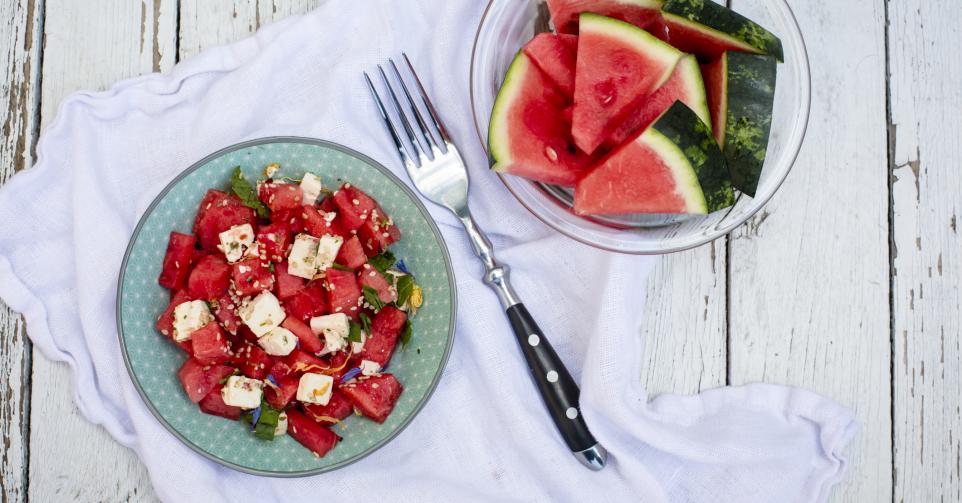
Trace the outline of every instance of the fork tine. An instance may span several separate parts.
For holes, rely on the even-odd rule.
[[[431,149],[435,154],[439,153],[438,142],[435,138],[434,134],[425,121],[422,114],[412,96],[405,81],[402,77],[393,59],[389,59],[390,64],[394,74],[401,87],[413,114],[419,126],[424,137],[426,138]]]
[[[402,52],[403,57],[409,70],[415,81],[420,98],[431,119],[434,126],[437,130],[440,136],[445,143],[451,143],[450,138],[442,122],[439,118],[433,105],[424,89],[422,84],[407,55]]]
[[[378,110],[394,142],[402,161],[405,165],[410,167],[415,165],[411,157],[408,153],[393,122],[389,117],[387,113],[380,95],[374,86],[367,72],[363,72],[368,87],[376,104]]]
[[[406,115],[403,110],[396,93],[381,65],[378,65],[378,69],[384,84],[388,89],[394,110],[398,115],[412,147],[419,160],[418,166],[422,166],[427,159],[419,141]]]

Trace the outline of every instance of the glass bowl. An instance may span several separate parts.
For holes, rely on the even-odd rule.
[[[785,60],[778,68],[771,134],[764,168],[755,197],[740,194],[734,206],[705,216],[659,215],[630,215],[614,217],[581,217],[571,210],[572,190],[530,181],[513,175],[498,174],[507,189],[534,215],[558,231],[574,239],[595,247],[617,252],[636,254],[656,254],[674,252],[699,246],[725,235],[745,222],[769,201],[782,184],[792,167],[803,141],[810,109],[810,76],[806,48],[792,11],[784,0],[735,0],[735,9],[779,36],[784,46]],[[507,68],[521,47],[537,33],[549,30],[547,7],[542,0],[491,0],[482,18],[476,37],[472,56],[470,84],[473,115],[479,139],[486,150],[490,114]]]

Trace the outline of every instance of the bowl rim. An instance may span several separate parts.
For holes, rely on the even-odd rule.
[[[662,249],[650,249],[628,250],[602,244],[584,238],[543,216],[512,188],[502,173],[496,173],[500,181],[520,204],[539,220],[553,229],[571,239],[595,248],[627,255],[659,255],[680,252],[700,247],[728,235],[737,228],[743,225],[766,206],[782,186],[795,165],[806,135],[811,113],[811,72],[808,51],[794,12],[785,0],[772,1],[783,9],[792,28],[786,36],[801,48],[800,68],[803,74],[800,79],[800,98],[803,111],[798,121],[797,140],[786,158],[790,161],[788,167],[776,181],[774,189],[767,195],[756,199],[761,201],[756,208],[746,213],[744,218],[725,225],[716,225],[711,233],[706,233],[704,237],[687,244],[667,247]],[[489,0],[480,18],[472,46],[469,73],[469,93],[474,129],[482,149],[491,159],[487,142],[481,130],[475,96],[476,64],[481,33],[495,3],[503,0]],[[534,184],[533,180],[524,182]]]
[[[118,337],[125,367],[139,395],[151,413],[164,428],[192,450],[207,459],[226,467],[248,474],[279,478],[295,478],[316,475],[336,470],[357,462],[375,452],[398,436],[418,415],[436,391],[454,345],[457,311],[457,293],[455,277],[449,250],[435,220],[417,196],[399,177],[373,158],[340,144],[315,138],[292,136],[270,136],[243,141],[218,150],[197,161],[170,181],[154,199],[141,216],[131,235],[120,267],[115,305]],[[149,399],[132,367],[127,350],[122,321],[123,285],[132,250],[147,219],[161,202],[180,181],[211,161],[232,152],[246,148],[273,143],[300,143],[332,149],[365,162],[401,188],[426,220],[441,248],[451,296],[448,333],[446,344],[439,366],[426,392],[412,411],[392,432],[360,453],[337,463],[324,467],[295,471],[274,471],[247,467],[221,458],[205,450],[187,438],[168,422]]]

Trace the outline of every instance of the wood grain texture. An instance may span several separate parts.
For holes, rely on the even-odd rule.
[[[648,278],[644,320],[642,328],[646,347],[646,366],[643,382],[650,396],[662,393],[690,394],[724,385],[726,377],[726,267],[725,256],[726,238],[703,247],[663,257]]]
[[[39,76],[38,56],[40,49],[42,3],[34,0],[21,0],[0,3],[0,79],[4,83],[0,88],[0,119],[3,134],[0,138],[0,185],[16,172],[32,163],[31,152],[35,142],[38,122]],[[0,401],[0,439],[3,443],[0,458],[0,500],[7,502],[26,501],[28,488],[29,428],[25,418],[29,417],[31,348],[26,336],[22,317],[0,302]]]
[[[814,85],[810,122],[803,150],[786,183],[763,212],[733,234],[730,263],[730,377],[732,385],[754,382],[783,383],[810,389],[855,409],[862,429],[845,450],[850,463],[846,477],[833,493],[833,501],[870,502],[889,501],[892,488],[890,397],[890,339],[888,229],[888,208],[885,81],[885,4],[870,0],[790,0],[790,4],[806,37]],[[733,0],[733,7],[749,17],[756,17],[747,2]]]
[[[168,70],[174,63],[176,0],[101,0],[97,2],[77,2],[73,0],[47,0],[44,33],[42,96],[42,124],[50,124],[60,102],[70,93],[79,89],[102,89],[119,80],[156,70]],[[73,381],[66,366],[50,362],[39,354],[34,357],[30,438],[30,500],[39,502],[56,501],[151,501],[155,499],[144,469],[133,452],[114,442],[101,427],[92,425],[80,416],[72,400]]]
[[[962,129],[957,116],[962,107],[962,55],[958,47],[962,12],[956,4],[920,0],[888,1],[891,120],[892,216],[894,254],[893,279],[895,478],[894,501],[962,501],[960,437],[962,433],[962,376],[960,372],[960,316],[962,264],[962,238],[958,232],[962,187]]]

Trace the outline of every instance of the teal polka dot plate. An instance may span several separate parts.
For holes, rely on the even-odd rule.
[[[453,342],[457,295],[449,255],[437,226],[416,196],[402,181],[372,159],[344,147],[324,141],[302,138],[268,138],[241,143],[215,153],[193,165],[168,185],[152,203],[134,231],[121,268],[118,287],[117,318],[122,353],[133,383],[156,418],[173,434],[198,453],[221,464],[247,473],[284,477],[306,476],[333,470],[363,458],[391,440],[413,420],[437,386]],[[157,283],[170,231],[190,232],[197,207],[209,188],[228,190],[233,167],[240,166],[250,181],[260,176],[266,165],[278,162],[282,169],[276,176],[298,178],[311,171],[328,187],[349,181],[376,199],[399,227],[403,239],[391,248],[421,284],[424,294],[424,305],[412,319],[413,339],[405,349],[396,351],[389,368],[405,387],[391,416],[381,425],[354,414],[333,429],[344,439],[323,458],[318,458],[287,435],[266,442],[253,436],[244,423],[204,414],[186,396],[176,375],[187,355],[154,329],[156,319],[169,302],[169,292]]]

